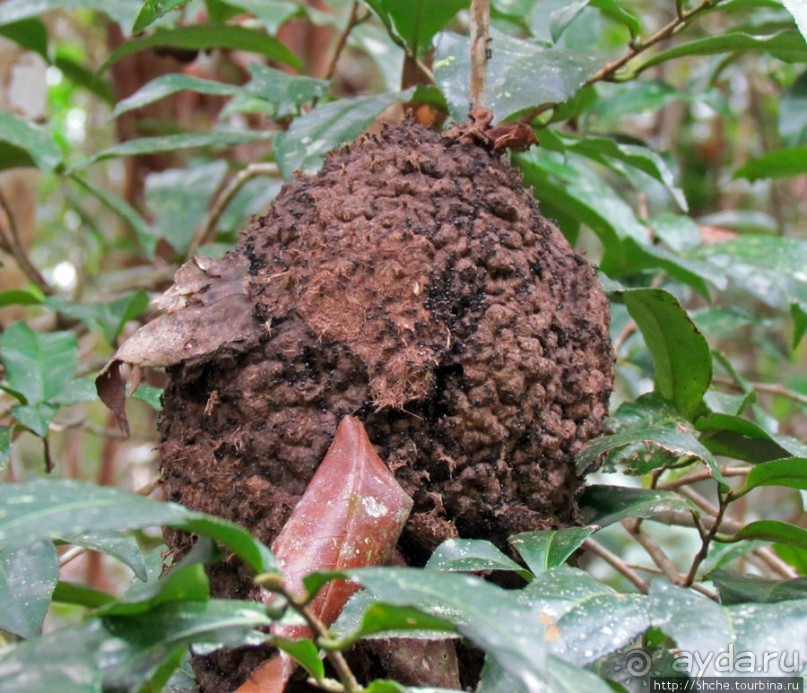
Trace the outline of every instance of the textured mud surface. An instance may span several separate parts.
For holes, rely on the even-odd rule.
[[[274,539],[326,452],[342,415],[356,415],[415,505],[399,546],[410,563],[417,564],[442,540],[455,536],[487,538],[501,543],[512,532],[573,524],[578,480],[572,459],[583,442],[600,432],[612,383],[612,353],[607,331],[608,305],[589,264],[571,250],[560,232],[540,215],[532,197],[509,166],[485,148],[409,124],[386,130],[378,139],[366,138],[329,157],[319,175],[299,178],[286,185],[265,216],[252,222],[229,260],[248,267],[247,303],[252,311],[251,333],[214,353],[172,368],[161,421],[163,478],[168,499],[239,522],[269,543]],[[216,594],[245,598],[253,595],[249,577],[227,563],[216,568],[211,580]],[[248,672],[221,656],[200,672],[206,688],[223,690]],[[185,538],[171,534],[168,545],[179,551],[186,549]]]

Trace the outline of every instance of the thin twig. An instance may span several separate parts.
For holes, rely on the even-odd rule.
[[[30,261],[20,239],[19,231],[15,217],[4,195],[0,189],[0,207],[6,216],[7,226],[0,225],[0,246],[13,257],[28,280],[37,287],[46,295],[50,295],[54,292],[39,271]]]
[[[789,389],[781,384],[771,384],[755,382],[747,382],[746,385],[756,391],[783,397],[791,400],[803,405],[807,406],[807,395],[802,394]],[[714,377],[713,382],[717,384],[744,392],[745,388],[740,384],[732,380],[726,378]]]
[[[713,471],[709,468],[701,468],[678,478],[660,484],[659,487],[666,490],[674,490],[686,485],[700,481],[708,480],[713,478]],[[739,467],[731,467],[725,466],[720,470],[724,477],[743,476],[748,474],[752,468],[751,466]]]
[[[188,253],[189,257],[193,256],[200,246],[210,241],[214,235],[216,225],[224,211],[229,204],[242,187],[250,180],[259,176],[276,176],[280,171],[275,163],[253,163],[240,171],[230,182],[218,196],[204,222],[196,231],[189,246]]]
[[[656,575],[664,575],[664,572],[659,568],[655,566],[648,566],[633,564],[627,564],[629,568],[636,570],[650,573]],[[712,599],[717,600],[719,596],[702,585],[696,584],[692,584],[690,588]]]
[[[707,530],[705,534],[701,534],[702,541],[700,547],[693,560],[683,586],[688,587],[694,583],[699,568],[708,555],[710,546],[719,528],[726,510],[732,499],[731,491],[725,494],[719,494],[720,500],[718,511],[714,518],[711,528]]]
[[[472,0],[471,5],[470,34],[471,67],[470,84],[470,110],[484,107],[487,77],[487,63],[490,55],[488,46],[490,21],[490,0]]]
[[[644,594],[649,594],[649,585],[627,564],[618,556],[610,551],[600,543],[592,539],[588,539],[583,543],[583,548],[592,552],[601,558],[626,578]]]
[[[674,19],[643,41],[632,41],[626,53],[615,61],[607,63],[587,79],[582,86],[586,87],[601,81],[608,81],[613,79],[618,71],[633,59],[650,48],[679,32],[695,19],[700,14],[718,5],[722,0],[704,0],[701,4],[688,11],[680,11]],[[555,104],[543,104],[528,112],[519,119],[523,122],[529,122],[546,110],[552,108]]]
[[[335,73],[337,64],[343,52],[350,34],[355,27],[368,19],[370,15],[369,11],[360,17],[359,12],[359,2],[355,0],[352,6],[349,19],[345,28],[339,37],[334,51],[323,79],[330,81]]]
[[[664,573],[671,582],[676,585],[682,585],[683,578],[679,573],[675,566],[657,543],[641,530],[639,521],[633,520],[623,520],[622,524],[625,528],[637,541],[642,546],[653,561]]]

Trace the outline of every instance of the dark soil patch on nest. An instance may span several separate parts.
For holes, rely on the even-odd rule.
[[[499,543],[515,532],[574,524],[579,485],[572,458],[583,443],[601,430],[613,379],[613,356],[608,334],[608,306],[590,265],[572,250],[556,227],[542,217],[516,171],[482,146],[451,140],[413,124],[404,124],[331,154],[318,176],[298,178],[286,185],[265,216],[253,221],[229,258],[249,265],[249,293],[254,319],[253,338],[171,369],[161,422],[162,469],[167,499],[241,523],[271,544],[328,449],[340,418],[350,413],[361,418],[379,453],[414,500],[414,509],[399,545],[410,564],[422,564],[429,551],[445,539],[458,536],[485,538]],[[245,598],[255,596],[249,574],[226,562],[212,570],[212,585],[216,595]],[[205,688],[224,690],[255,665],[226,661],[223,654],[200,677]],[[189,539],[171,532],[168,545],[181,554]]]

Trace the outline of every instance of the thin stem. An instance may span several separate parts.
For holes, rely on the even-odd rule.
[[[755,382],[747,382],[747,385],[756,391],[783,397],[791,400],[803,405],[807,406],[807,395],[802,394],[789,389],[780,384],[771,384]],[[732,380],[724,378],[714,377],[713,382],[717,384],[735,389],[742,392],[746,391],[742,385]]]
[[[355,27],[368,19],[370,15],[369,12],[361,16],[359,14],[359,1],[355,0],[352,6],[349,19],[345,28],[339,37],[334,51],[323,79],[327,80],[331,80],[336,70],[337,64],[343,52],[350,34]]]
[[[0,207],[4,213],[7,221],[7,228],[0,224],[0,246],[13,257],[28,280],[35,285],[46,295],[51,295],[53,291],[39,271],[30,261],[20,239],[19,231],[15,217],[4,195],[0,189]]]
[[[252,163],[237,174],[217,197],[205,221],[196,231],[189,246],[188,253],[189,257],[193,256],[200,246],[211,241],[215,233],[215,227],[224,211],[229,204],[242,187],[250,180],[259,176],[278,176],[279,169],[275,163]]]
[[[686,485],[700,481],[708,480],[713,478],[713,474],[711,468],[702,468],[673,480],[667,481],[661,484],[660,488],[667,490],[674,490]],[[753,467],[748,466],[746,467],[722,467],[721,472],[725,477],[740,476],[744,476],[748,474]]]
[[[472,0],[471,5],[470,34],[471,52],[470,109],[483,108],[485,104],[485,97],[487,77],[487,63],[490,55],[488,46],[490,22],[490,0]]]
[[[601,558],[626,578],[644,594],[649,594],[649,585],[627,564],[618,556],[610,551],[600,543],[592,539],[588,539],[583,543],[583,548],[592,552]]]
[[[677,12],[677,16],[660,29],[643,41],[631,41],[627,52],[617,60],[607,63],[587,79],[581,88],[603,81],[613,80],[617,72],[633,59],[650,48],[679,32],[695,19],[700,14],[718,5],[722,0],[704,0],[701,4],[689,11],[681,9]],[[519,119],[523,122],[530,122],[548,108],[546,103],[533,109]]]
[[[641,530],[639,521],[635,520],[623,520],[622,524],[625,528],[637,541],[642,546],[653,561],[664,573],[671,582],[676,585],[681,585],[683,579],[672,562],[657,543]]]
[[[683,586],[688,587],[694,583],[699,567],[708,555],[710,545],[712,541],[717,533],[726,510],[732,499],[731,492],[724,494],[719,494],[720,498],[720,503],[712,525],[702,536],[702,541],[701,546],[696,554],[686,578]]]

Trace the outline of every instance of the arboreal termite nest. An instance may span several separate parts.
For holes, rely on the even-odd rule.
[[[570,525],[576,520],[575,496],[580,485],[572,458],[583,443],[600,432],[612,383],[613,356],[608,335],[609,308],[591,266],[572,250],[556,227],[541,216],[532,195],[489,139],[455,130],[450,138],[408,122],[330,154],[316,176],[300,176],[285,186],[265,216],[253,220],[233,252],[220,261],[199,261],[183,269],[163,305],[178,301],[196,316],[181,338],[192,356],[171,367],[160,426],[162,472],[167,499],[238,522],[270,544],[302,495],[344,415],[356,415],[415,505],[399,545],[405,558],[418,565],[441,540],[456,536],[486,538],[500,543],[513,532]],[[212,586],[218,596],[254,597],[250,575],[225,562],[212,570]],[[181,553],[187,546],[185,536],[170,534],[168,546]]]

